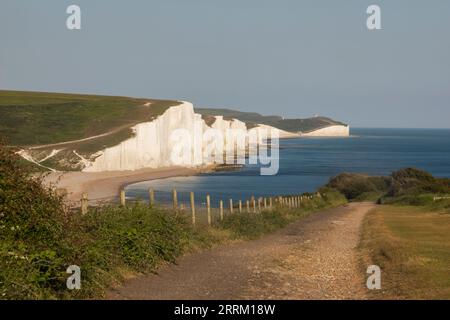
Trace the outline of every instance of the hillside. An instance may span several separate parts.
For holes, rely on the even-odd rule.
[[[243,112],[234,110],[224,109],[196,108],[195,111],[203,115],[206,119],[210,116],[215,116],[222,115],[226,119],[231,119],[235,118],[244,122],[251,127],[261,124],[269,125],[290,132],[301,132],[305,133],[322,128],[335,125],[347,125],[341,122],[325,117],[315,117],[303,119],[283,119],[282,117],[273,115],[269,116],[264,116],[258,113],[250,112]]]
[[[125,97],[34,92],[10,91],[0,90],[0,135],[6,137],[10,145],[26,146],[50,144],[81,139],[112,132],[107,138],[98,139],[98,145],[112,145],[132,135],[130,127],[140,122],[149,121],[160,115],[170,106],[180,104],[176,101],[170,101],[132,98]]]

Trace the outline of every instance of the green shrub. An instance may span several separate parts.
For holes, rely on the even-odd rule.
[[[417,195],[425,193],[450,193],[450,188],[447,180],[436,178],[424,171],[413,168],[407,168],[392,173],[392,177],[393,179],[387,195],[389,197],[394,197],[412,195]]]
[[[391,182],[391,179],[388,177],[374,177],[366,175],[354,173],[342,173],[331,179],[326,186],[337,190],[346,196],[347,199],[352,200],[368,200],[363,196],[370,196],[370,199],[375,194],[381,194],[386,193]]]

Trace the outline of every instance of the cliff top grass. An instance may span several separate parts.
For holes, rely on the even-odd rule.
[[[7,138],[10,145],[21,146],[31,146],[51,144],[82,139],[107,133],[112,133],[107,136],[82,144],[89,144],[88,148],[97,151],[99,146],[110,145],[124,140],[132,135],[130,128],[140,122],[150,121],[160,115],[169,107],[180,103],[176,101],[135,98],[116,96],[87,95],[77,94],[12,91],[0,90],[0,136]]]

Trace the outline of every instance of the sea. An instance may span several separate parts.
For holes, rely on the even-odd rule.
[[[350,137],[312,137],[280,140],[279,167],[278,174],[271,176],[261,176],[259,165],[245,165],[239,170],[200,174],[195,176],[169,178],[135,183],[126,187],[127,198],[148,200],[148,188],[154,188],[156,201],[163,203],[169,203],[172,197],[171,192],[173,188],[177,189],[179,201],[188,203],[190,191],[195,191],[196,203],[204,203],[207,193],[211,196],[212,205],[217,206],[219,200],[245,200],[253,196],[258,197],[313,192],[328,182],[331,177],[343,172],[354,172],[375,175],[390,175],[393,171],[407,167],[413,167],[425,170],[438,177],[450,177],[450,129],[397,129],[375,128],[352,128]]]

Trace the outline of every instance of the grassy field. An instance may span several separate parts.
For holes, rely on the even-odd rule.
[[[8,91],[0,90],[0,135],[8,138],[10,145],[24,146],[48,144],[81,139],[101,134],[115,130],[114,134],[90,143],[108,145],[116,143],[131,135],[130,127],[139,122],[148,121],[161,114],[170,106],[180,104],[175,101],[157,100],[110,96],[86,95],[55,93]],[[145,105],[148,101],[152,104]],[[91,146],[89,148],[98,148]]]
[[[372,264],[380,266],[382,270],[382,290],[373,292],[373,298],[386,299],[450,299],[450,213],[446,210],[431,211],[429,207],[397,206],[381,206],[368,214],[364,222],[360,247],[365,266]]]

